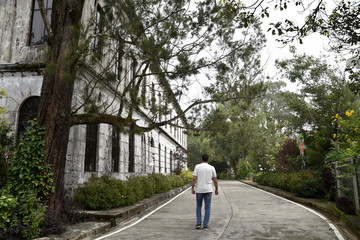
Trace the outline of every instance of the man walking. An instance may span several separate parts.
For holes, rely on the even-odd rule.
[[[192,194],[196,194],[196,218],[197,220],[196,229],[201,229],[202,219],[201,210],[202,212],[202,204],[204,200],[205,206],[205,212],[203,224],[203,229],[207,231],[209,227],[208,224],[210,219],[211,203],[213,188],[213,182],[215,187],[215,195],[218,195],[218,182],[215,168],[208,164],[209,156],[206,154],[202,154],[202,163],[196,165],[193,173],[192,186]],[[196,186],[196,192],[195,189],[195,184]]]

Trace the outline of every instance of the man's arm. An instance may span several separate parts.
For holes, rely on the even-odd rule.
[[[218,195],[218,181],[217,177],[213,177],[212,179],[214,183],[215,189],[215,195]]]
[[[195,194],[195,188],[194,190],[195,185],[197,182],[197,176],[193,176],[192,181],[192,190],[191,188],[192,194]]]

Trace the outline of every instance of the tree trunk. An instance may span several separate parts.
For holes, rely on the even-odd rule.
[[[71,116],[71,103],[73,95],[76,72],[76,54],[74,51],[77,47],[79,40],[78,31],[73,31],[79,27],[84,3],[84,0],[58,0],[53,2],[51,26],[53,33],[53,38],[49,39],[50,56],[47,62],[47,69],[45,72],[41,92],[41,97],[38,115],[39,123],[45,126],[45,151],[47,163],[51,164],[53,169],[54,177],[55,192],[50,197],[48,205],[48,212],[53,219],[60,219],[63,205],[64,195],[64,179],[66,156],[69,136]]]

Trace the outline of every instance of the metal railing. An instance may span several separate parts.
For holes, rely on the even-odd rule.
[[[351,158],[340,161],[334,162],[333,164],[335,172],[336,186],[336,193],[337,197],[345,197],[354,202],[357,215],[360,215],[360,195],[359,197],[360,187],[359,185],[360,181],[360,156],[358,155],[355,157]]]

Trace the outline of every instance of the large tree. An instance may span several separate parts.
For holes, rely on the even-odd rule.
[[[45,147],[46,159],[52,166],[54,174],[55,192],[50,198],[48,212],[53,219],[60,219],[64,195],[64,177],[65,163],[70,127],[78,124],[99,123],[112,124],[121,130],[128,129],[139,132],[147,131],[166,124],[173,123],[179,118],[183,118],[192,107],[215,100],[220,101],[242,97],[238,94],[226,95],[218,93],[219,89],[212,93],[217,99],[196,99],[183,112],[178,103],[186,93],[188,87],[199,75],[200,70],[207,72],[225,72],[233,70],[228,65],[244,52],[249,51],[249,42],[258,32],[252,30],[258,28],[248,23],[251,16],[234,14],[230,9],[222,8],[213,1],[165,1],[157,0],[153,1],[109,0],[100,8],[94,9],[93,15],[85,20],[83,12],[85,1],[53,0],[51,25],[43,15],[48,31],[48,55],[41,94],[38,116],[40,124],[45,125]],[[157,117],[159,112],[170,113],[165,106],[148,105],[149,121],[147,125],[140,125],[134,116],[134,112],[146,109],[142,92],[143,86],[147,84],[146,80],[148,75],[154,75],[160,85],[164,102],[170,102],[174,106],[176,114],[169,119]],[[113,114],[108,111],[114,101],[110,99],[102,100],[97,89],[105,86],[121,102]],[[118,63],[123,58],[127,58],[135,67],[131,74],[123,71],[129,71]],[[83,87],[83,96],[76,104],[72,103],[77,84]],[[43,0],[38,0],[40,8],[43,9]],[[132,77],[125,81],[124,75]],[[243,34],[240,29],[246,30]],[[117,68],[114,74],[113,68]],[[154,95],[151,99],[153,103]]]
[[[46,147],[45,151],[46,157],[46,161],[51,164],[54,173],[55,193],[51,195],[49,202],[49,215],[55,219],[61,219],[60,217],[64,195],[64,174],[66,154],[70,128],[71,124],[71,104],[77,71],[78,60],[80,56],[75,47],[79,44],[80,35],[74,29],[79,27],[83,10],[84,0],[74,1],[66,0],[60,1],[53,1],[53,9],[51,19],[51,27],[48,27],[49,42],[48,40],[50,56],[47,60],[47,70],[45,71],[41,93],[41,99],[38,114],[39,123],[46,126],[45,131],[45,137]],[[39,1],[39,5],[43,7],[43,2]]]
[[[332,140],[336,141],[336,137],[340,129],[340,125],[334,120],[334,116],[339,115],[345,115],[346,111],[353,108],[354,104],[358,101],[358,97],[355,93],[351,91],[351,82],[347,77],[343,70],[332,66],[325,60],[321,58],[317,58],[303,54],[301,55],[295,53],[293,58],[279,61],[278,60],[277,65],[283,73],[283,76],[293,82],[298,83],[300,93],[303,99],[297,103],[293,101],[290,107],[302,121],[298,122],[302,124],[300,131],[307,131],[308,156],[309,165],[315,168],[319,168],[323,167],[325,154],[330,150]]]

